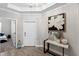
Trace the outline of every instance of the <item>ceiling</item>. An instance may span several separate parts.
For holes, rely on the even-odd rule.
[[[31,12],[35,12],[44,11],[52,8],[53,9],[65,4],[66,3],[0,3],[0,10],[1,8],[13,10],[19,12],[29,12],[27,11]]]
[[[9,8],[19,11],[24,11],[22,12],[27,11],[41,11],[55,4],[56,3],[8,3],[8,8]]]
[[[15,5],[19,7],[30,8],[37,8],[47,5],[49,3],[13,3],[13,5]]]

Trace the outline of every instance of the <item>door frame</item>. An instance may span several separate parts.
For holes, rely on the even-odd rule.
[[[16,47],[17,49],[17,20],[15,19],[13,20],[11,20],[11,22],[14,21],[16,22],[15,26],[16,36],[16,40],[15,38],[16,44],[15,48]],[[11,32],[12,32],[12,28],[11,27]],[[12,34],[12,33],[11,33],[11,34]]]
[[[35,20],[23,20],[23,42],[22,47],[24,47],[24,21],[31,21],[36,23],[36,39],[34,41],[34,46],[36,46],[37,40],[37,24]]]

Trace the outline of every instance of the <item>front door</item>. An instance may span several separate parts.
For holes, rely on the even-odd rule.
[[[23,45],[26,46],[34,46],[35,45],[36,35],[36,22],[32,21],[24,21],[23,24],[23,38],[24,36]]]

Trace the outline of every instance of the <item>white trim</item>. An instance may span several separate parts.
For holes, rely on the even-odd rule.
[[[10,21],[15,21],[16,23],[16,49],[17,47],[17,20],[15,19]]]
[[[35,45],[35,47],[43,47],[43,45]]]
[[[16,49],[17,47],[17,19],[16,21]]]
[[[24,46],[24,42],[23,44],[24,40],[24,23],[23,25],[24,21],[24,19],[22,22],[23,26],[22,24],[23,28],[22,26],[23,30],[22,28],[23,32],[22,34],[23,34],[22,46],[23,48]]]

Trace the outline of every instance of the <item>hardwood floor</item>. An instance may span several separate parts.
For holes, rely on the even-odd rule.
[[[39,47],[24,47],[20,49],[17,49],[13,47],[12,42],[10,39],[9,41],[4,43],[0,43],[0,56],[51,56],[51,55],[47,53],[45,55],[43,52],[43,48]]]
[[[7,42],[1,43],[0,44],[0,53],[3,52],[13,49],[14,49],[12,42],[12,40],[10,38]]]

